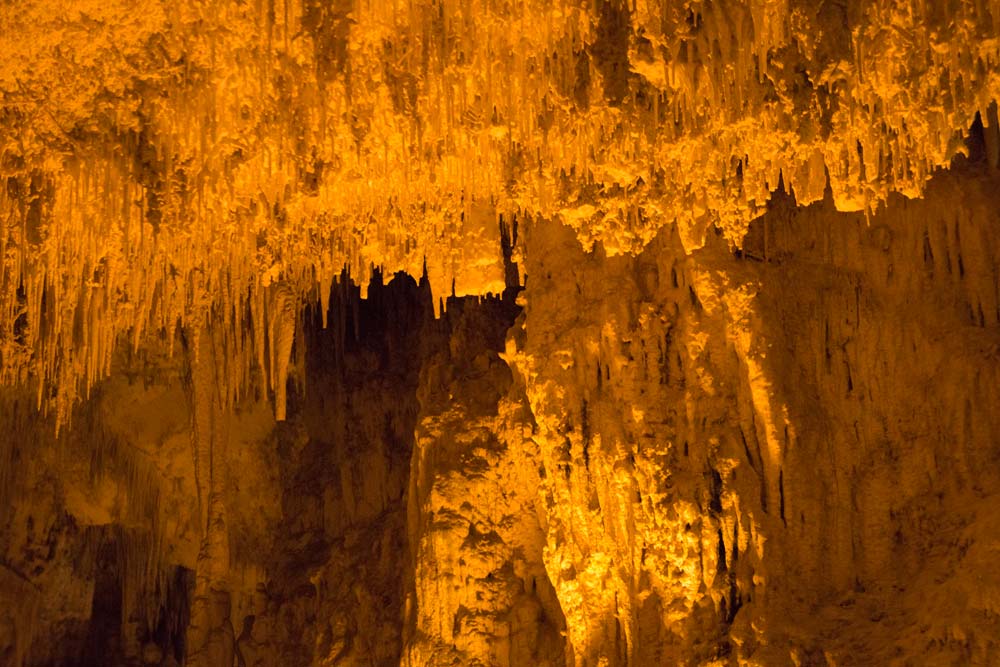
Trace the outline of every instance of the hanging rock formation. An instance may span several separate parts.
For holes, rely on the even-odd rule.
[[[138,667],[546,667],[1000,665],[1000,497],[1000,4],[995,0],[772,1],[220,0],[0,0],[0,502],[0,667]]]
[[[494,243],[497,215],[524,214],[566,223],[586,249],[599,241],[610,254],[639,252],[662,229],[675,224],[686,251],[700,247],[713,225],[737,245],[781,178],[803,204],[819,200],[828,182],[839,210],[874,209],[893,192],[918,197],[932,172],[965,150],[961,137],[978,111],[985,121],[988,159],[996,165],[1000,6],[993,2],[632,2],[603,0],[588,7],[569,2],[374,2],[270,0],[256,2],[33,0],[6,5],[0,17],[0,87],[4,97],[0,127],[0,230],[3,379],[35,384],[39,404],[65,422],[74,403],[109,372],[114,348],[203,323],[206,309],[217,310],[221,329],[255,331],[240,367],[272,349],[269,377],[282,373],[278,320],[287,300],[269,292],[278,281],[295,297],[324,292],[344,264],[364,290],[373,264],[419,276],[425,266],[434,294],[483,294],[502,290],[505,275]]]

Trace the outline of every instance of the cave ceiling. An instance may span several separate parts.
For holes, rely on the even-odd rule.
[[[373,266],[428,277],[435,297],[502,291],[504,279],[497,224],[539,219],[570,226],[585,249],[600,247],[609,255],[640,252],[664,227],[676,228],[689,252],[714,231],[735,248],[779,186],[805,205],[829,196],[841,211],[874,211],[893,193],[918,198],[931,174],[967,148],[962,136],[979,113],[991,161],[996,162],[1000,3],[944,1],[815,2],[811,0],[691,1],[303,1],[7,0],[0,11],[0,369],[4,383],[33,382],[41,405],[62,415],[109,367],[113,348],[220,318],[238,328],[271,334],[269,311],[325,294],[344,266],[364,290]],[[259,358],[261,342],[233,354]]]

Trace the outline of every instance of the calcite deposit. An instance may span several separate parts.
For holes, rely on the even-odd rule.
[[[1000,13],[999,0],[76,0],[0,0],[0,667],[891,667],[1000,665]]]

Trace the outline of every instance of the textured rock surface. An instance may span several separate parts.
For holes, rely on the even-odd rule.
[[[0,667],[183,665],[203,667],[546,667],[1000,665],[1000,496],[1000,137],[996,112],[999,4],[986,2],[528,2],[102,1],[0,3],[0,553]]]
[[[5,3],[0,14],[0,256],[2,378],[37,382],[38,400],[65,420],[77,399],[108,372],[119,337],[133,343],[221,319],[220,330],[245,327],[257,333],[232,349],[233,390],[244,390],[247,361],[274,355],[265,370],[277,393],[276,416],[282,419],[283,328],[272,326],[287,303],[322,296],[345,263],[364,290],[373,264],[419,276],[426,265],[435,296],[499,292],[505,280],[494,234],[498,214],[561,220],[588,249],[599,241],[610,254],[640,251],[662,229],[675,226],[686,250],[700,247],[713,224],[737,244],[782,177],[804,204],[821,199],[828,178],[840,210],[872,209],[894,192],[918,196],[931,172],[964,150],[961,135],[979,111],[989,129],[988,158],[996,164],[1000,5],[994,0],[913,2],[602,0],[594,3],[421,0],[408,3],[300,0],[224,1],[31,0]]]
[[[319,302],[294,317],[298,346],[288,354],[287,421],[274,423],[262,373],[250,381],[257,388],[228,408],[209,342],[182,339],[172,357],[150,348],[122,359],[57,437],[51,420],[39,419],[32,397],[8,390],[2,405],[13,438],[5,447],[2,589],[9,603],[3,610],[3,656],[12,665],[229,664],[229,654],[246,665],[741,665],[993,664],[999,657],[996,523],[998,364],[998,173],[983,160],[961,160],[932,179],[922,200],[894,199],[873,215],[836,212],[831,196],[804,207],[780,191],[734,253],[720,234],[688,253],[675,227],[665,229],[637,256],[583,250],[571,228],[539,219],[517,225],[525,288],[512,281],[502,297],[450,299],[443,318],[435,319],[429,283],[399,275],[386,285],[377,271],[364,299],[344,274],[331,286],[325,329]],[[975,134],[968,150],[982,158]]]

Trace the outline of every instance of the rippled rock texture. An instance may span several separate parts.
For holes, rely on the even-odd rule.
[[[999,6],[996,1],[692,2],[189,0],[0,2],[0,667],[657,667],[1000,665],[1000,257]]]

